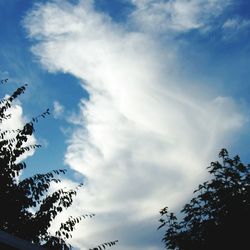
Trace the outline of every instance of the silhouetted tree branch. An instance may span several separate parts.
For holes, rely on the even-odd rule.
[[[220,162],[212,162],[208,169],[209,172],[213,177],[199,186],[198,189],[194,191],[195,197],[180,210],[183,216],[182,220],[178,221],[176,216],[168,211],[167,206],[160,211],[161,216],[159,228],[166,227],[166,232],[163,238],[166,249],[194,250],[245,249],[249,244],[249,239],[248,230],[250,218],[250,175],[249,173],[250,165],[244,165],[240,160],[239,156],[236,156],[231,160],[226,149],[222,149],[218,156],[223,160]]]
[[[47,249],[69,249],[72,247],[65,241],[70,237],[72,232],[77,224],[83,219],[88,217],[92,218],[94,214],[80,216],[75,218],[69,217],[67,221],[61,224],[60,228],[56,231],[55,235],[51,235],[48,230],[56,216],[64,210],[72,205],[73,197],[76,196],[78,188],[82,187],[83,183],[71,190],[59,189],[48,195],[49,188],[52,182],[58,183],[60,180],[57,176],[67,173],[65,169],[53,170],[47,173],[39,174],[20,180],[21,171],[26,168],[26,163],[18,161],[25,153],[40,147],[40,145],[27,145],[28,138],[35,132],[34,125],[40,119],[50,114],[48,109],[38,116],[33,118],[21,128],[16,130],[7,130],[3,131],[0,126],[0,198],[1,202],[0,209],[0,229],[13,235],[29,241],[43,246]],[[24,85],[13,92],[13,94],[1,100],[0,101],[0,125],[7,119],[11,119],[11,112],[8,112],[16,98],[25,92],[27,85]],[[104,249],[105,247],[114,245],[117,241],[101,244],[95,249]],[[7,83],[7,79],[1,81],[1,85]]]

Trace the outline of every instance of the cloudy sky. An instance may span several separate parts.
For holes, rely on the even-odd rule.
[[[30,1],[22,0],[0,0],[1,27],[0,54],[0,78],[10,78],[9,84],[1,87],[1,96],[9,93],[21,84],[28,83],[30,87],[17,105],[15,125],[50,108],[52,115],[37,125],[36,140],[44,146],[26,161],[30,165],[24,175],[65,167],[69,169],[65,185],[84,181],[85,186],[80,192],[72,208],[62,216],[82,214],[88,212],[97,214],[94,219],[84,221],[74,232],[72,243],[78,249],[87,249],[105,241],[119,239],[119,244],[112,249],[127,250],[153,250],[164,249],[161,240],[163,232],[156,230],[158,226],[158,210],[168,205],[174,212],[188,200],[197,184],[206,178],[205,168],[214,160],[222,147],[228,148],[232,155],[239,153],[244,162],[250,160],[249,154],[250,60],[250,3],[245,0],[49,0]]]

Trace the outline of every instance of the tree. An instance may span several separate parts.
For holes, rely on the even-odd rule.
[[[227,149],[222,149],[219,155],[222,161],[212,162],[208,168],[208,172],[212,175],[211,179],[198,186],[198,189],[194,191],[194,196],[189,203],[185,204],[181,212],[182,218],[179,222],[174,213],[169,213],[167,206],[160,211],[161,216],[159,228],[167,227],[163,240],[165,244],[166,249],[193,250],[202,250],[245,249],[249,244],[249,239],[248,230],[250,218],[250,176],[249,171],[250,165],[244,165],[240,160],[239,156],[235,156],[233,159],[229,158]]]
[[[1,202],[0,211],[0,230],[7,232],[13,235],[29,241],[43,246],[47,249],[69,249],[72,247],[65,241],[70,237],[72,232],[77,224],[84,218],[95,216],[92,214],[82,215],[78,217],[69,217],[67,221],[63,222],[53,236],[48,230],[56,216],[64,210],[72,205],[73,199],[82,184],[78,185],[75,189],[59,189],[52,193],[48,193],[50,186],[52,182],[58,183],[60,180],[58,176],[61,174],[65,174],[66,170],[64,169],[53,170],[44,174],[35,174],[34,176],[21,180],[20,177],[22,171],[26,168],[26,164],[20,161],[20,156],[31,150],[41,147],[39,145],[27,145],[28,138],[34,133],[34,124],[41,118],[43,118],[49,114],[49,110],[47,110],[39,116],[33,118],[21,128],[16,130],[7,130],[3,131],[0,126],[0,198]],[[14,91],[12,95],[0,100],[0,125],[7,119],[11,119],[11,115],[10,110],[14,101],[18,97],[25,92],[27,84]],[[96,249],[104,249],[105,247],[114,245],[118,241],[114,241],[101,244]],[[7,79],[1,81],[1,84],[5,84]]]

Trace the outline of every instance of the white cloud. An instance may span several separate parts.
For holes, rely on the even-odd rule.
[[[53,106],[53,115],[55,119],[56,117],[56,119],[60,117],[61,117],[64,112],[64,107],[60,102],[56,101],[54,101]]]
[[[223,11],[231,2],[231,0],[222,1],[218,0],[171,0],[167,1],[163,0],[130,0],[136,6],[136,10],[131,15],[134,23],[142,29],[147,31],[154,32],[167,32],[165,31],[184,32],[189,31],[193,29],[207,29],[212,19],[220,15]]]
[[[232,99],[225,97],[212,97],[202,93],[189,94],[188,88],[195,79],[180,79],[176,70],[179,58],[175,53],[174,45],[166,44],[162,47],[147,29],[131,32],[124,26],[113,23],[110,18],[94,10],[90,1],[80,1],[78,6],[67,4],[63,0],[39,6],[29,14],[25,21],[31,37],[38,38],[38,43],[33,47],[33,51],[45,68],[51,71],[67,72],[84,81],[83,86],[89,92],[89,100],[82,100],[79,113],[79,119],[74,118],[76,126],[69,143],[65,161],[72,168],[84,174],[87,182],[85,187],[71,213],[90,211],[97,214],[96,219],[83,223],[76,232],[73,238],[74,243],[84,249],[109,240],[119,239],[120,243],[114,250],[142,249],[147,250],[160,249],[160,240],[156,234],[158,210],[167,204],[174,209],[191,193],[194,187],[204,176],[205,168],[216,155],[220,148],[227,145],[229,137],[234,135],[234,131],[242,127],[245,120]],[[205,26],[204,21],[200,20],[197,8],[201,6],[198,1],[170,1],[174,18],[171,24],[175,29],[186,29]],[[203,1],[207,16],[213,5],[216,11],[221,11],[219,1]],[[135,13],[142,16],[140,22],[147,24],[147,12],[140,12],[142,7],[141,1],[134,1],[137,6]],[[186,13],[183,6],[189,3],[188,8],[193,13]],[[152,21],[157,27],[157,21],[153,17]],[[154,1],[143,1],[146,5]],[[162,0],[154,3],[163,4]],[[182,17],[181,10],[185,12]]]

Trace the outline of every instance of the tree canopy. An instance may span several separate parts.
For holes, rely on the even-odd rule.
[[[0,230],[4,231],[33,243],[43,246],[47,249],[70,249],[71,247],[66,241],[71,235],[71,233],[74,229],[76,224],[80,222],[83,218],[95,216],[92,214],[88,214],[75,217],[69,217],[66,221],[61,223],[60,227],[53,236],[48,230],[56,216],[64,210],[72,205],[73,197],[77,194],[77,190],[83,185],[81,183],[73,189],[59,189],[51,193],[48,192],[52,182],[57,183],[61,181],[59,177],[60,174],[65,174],[66,170],[62,169],[53,170],[47,173],[41,174],[37,174],[21,180],[20,176],[22,171],[26,168],[26,164],[19,159],[28,151],[41,147],[38,145],[31,145],[27,144],[28,139],[34,132],[34,124],[41,118],[43,118],[49,114],[49,110],[47,110],[39,116],[33,118],[21,128],[16,130],[2,130],[1,125],[6,120],[11,118],[11,108],[15,99],[25,92],[27,85],[24,85],[14,91],[12,95],[6,97],[0,100],[0,198],[1,202],[0,209]],[[102,244],[94,249],[104,249],[105,247],[114,245],[118,241],[113,241]],[[1,81],[1,84],[5,84],[7,79]]]
[[[169,212],[168,207],[163,208],[160,212],[161,216],[159,228],[167,228],[163,239],[166,249],[178,250],[200,250],[245,249],[249,244],[249,232],[248,230],[250,218],[250,173],[249,175],[250,164],[244,165],[238,155],[231,159],[226,149],[222,149],[219,155],[221,161],[212,162],[208,168],[208,171],[211,175],[211,179],[198,186],[198,189],[194,191],[194,196],[189,203],[185,204],[180,213],[182,217],[179,221],[174,213]]]

